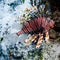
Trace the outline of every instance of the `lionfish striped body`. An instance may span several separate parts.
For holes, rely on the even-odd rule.
[[[44,17],[40,17],[36,18],[32,20],[26,22],[26,24],[24,24],[22,30],[16,33],[19,37],[20,34],[27,33],[31,34],[31,36],[27,39],[25,41],[28,45],[28,43],[33,41],[38,43],[36,43],[36,48],[38,48],[42,42],[43,39],[48,40],[49,38],[48,30],[49,31],[52,27],[53,29],[54,24],[55,23],[51,20]]]
[[[33,20],[28,21],[25,25],[24,23],[22,30],[18,32],[17,33],[18,37],[20,34],[26,33],[30,33],[30,32],[34,33],[38,33],[43,31],[41,30],[50,30],[48,29],[53,28],[54,24],[55,23],[51,20],[49,20],[43,17],[39,17]]]

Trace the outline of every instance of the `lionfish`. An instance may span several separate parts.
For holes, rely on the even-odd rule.
[[[48,41],[49,37],[49,30],[54,27],[54,23],[53,20],[52,20],[49,18],[41,17],[37,17],[39,18],[31,19],[31,20],[26,22],[23,26],[22,30],[16,33],[18,36],[24,33],[32,34],[31,35],[31,36],[25,40],[25,42],[28,46],[31,42],[34,42],[36,44],[36,48],[39,48],[41,45],[43,41],[44,39],[44,41]]]

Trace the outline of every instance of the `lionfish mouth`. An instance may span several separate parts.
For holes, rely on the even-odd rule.
[[[27,23],[23,25],[23,27],[21,31],[17,32],[18,37],[20,34],[27,33],[31,34],[31,36],[25,40],[26,45],[28,45],[32,43],[32,42],[36,44],[36,48],[39,48],[44,40],[45,41],[47,42],[49,39],[49,31],[52,27],[53,29],[54,24],[53,20],[45,18],[46,17],[38,17],[37,19],[31,20],[27,22]]]

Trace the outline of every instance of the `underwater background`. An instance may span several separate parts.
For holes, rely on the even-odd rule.
[[[30,0],[24,0],[26,1],[22,0],[0,0],[0,60],[60,60],[60,44],[56,42],[57,43],[52,43],[52,42],[45,44],[47,43],[42,43],[41,47],[37,49],[36,50],[35,45],[32,44],[28,46],[25,46],[24,40],[28,37],[30,36],[27,34],[23,34],[19,36],[16,35],[16,31],[17,33],[22,27],[22,25],[20,23],[20,18],[23,13],[23,10],[26,8],[30,8],[31,6]],[[40,1],[37,1],[37,5],[38,3]],[[50,5],[48,9],[50,10]],[[56,39],[59,40],[60,38]],[[54,36],[55,38],[55,35]]]

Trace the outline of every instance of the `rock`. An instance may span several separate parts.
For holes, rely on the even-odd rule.
[[[60,60],[60,53],[58,56],[59,60]]]
[[[55,22],[59,23],[60,21],[60,11],[56,10],[57,11],[53,12],[52,17]]]
[[[56,10],[54,13],[53,11],[52,18],[54,20],[55,24],[54,28],[56,31],[60,31],[60,11]]]
[[[49,31],[50,35],[49,33],[50,37],[50,38],[55,39],[56,37],[56,31],[52,29]]]
[[[60,32],[57,32],[56,36],[57,34],[57,37],[60,37]]]
[[[3,38],[1,36],[0,41],[1,43],[3,39]]]

